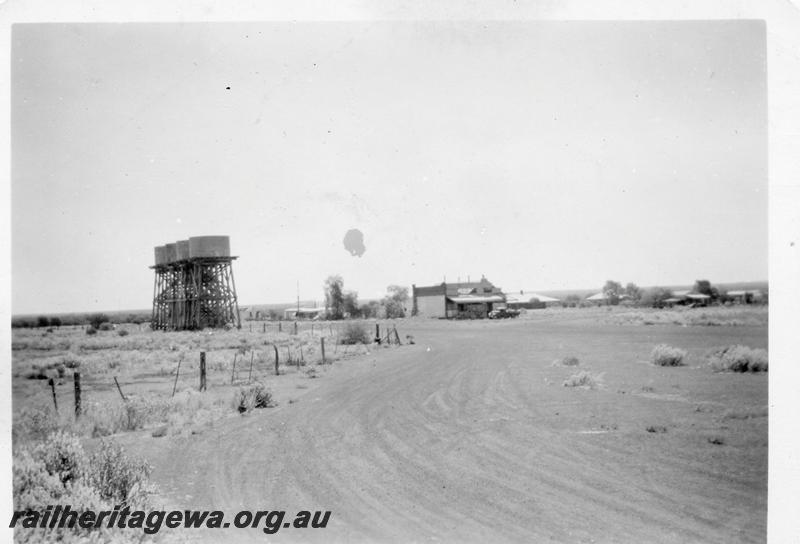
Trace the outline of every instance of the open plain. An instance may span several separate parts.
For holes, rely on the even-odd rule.
[[[268,536],[259,529],[161,530],[165,538],[271,542],[760,542],[766,541],[768,374],[713,372],[706,357],[714,347],[738,344],[756,348],[767,348],[766,308],[725,313],[698,320],[700,308],[676,314],[694,320],[664,319],[664,312],[599,309],[531,311],[518,320],[482,321],[397,320],[400,337],[413,336],[414,345],[350,348],[352,357],[337,357],[311,380],[305,370],[287,368],[281,376],[270,375],[265,358],[258,377],[274,392],[277,406],[240,415],[230,408],[229,366],[220,366],[208,394],[219,400],[202,405],[211,415],[203,421],[180,422],[165,437],[152,437],[152,427],[114,434],[112,438],[153,465],[152,481],[159,487],[154,501],[165,508],[223,510],[228,516],[242,510],[331,510],[326,529],[285,529]],[[153,366],[153,355],[138,349],[117,369],[129,378],[122,385],[141,394],[168,396],[173,387],[171,370],[148,386],[135,369],[135,356]],[[30,395],[30,388],[44,386],[41,380],[26,380],[21,370],[33,360],[15,335],[15,413],[40,396]],[[650,352],[660,343],[686,350],[684,366],[664,367],[650,364]],[[102,402],[118,402],[113,385],[94,394]],[[169,333],[132,332],[132,339],[169,338]],[[570,378],[583,371],[586,385],[568,386]],[[245,330],[220,333],[249,339]],[[576,357],[578,365],[562,363],[567,357]],[[192,376],[181,387],[193,388]],[[115,357],[113,348],[102,356]]]

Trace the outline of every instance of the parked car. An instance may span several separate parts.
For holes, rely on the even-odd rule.
[[[495,319],[514,318],[520,315],[520,311],[518,310],[507,308],[500,308],[491,311],[488,315],[489,319]]]

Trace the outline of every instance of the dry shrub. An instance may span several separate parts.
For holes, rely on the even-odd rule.
[[[722,417],[727,420],[729,419],[742,420],[758,418],[764,417],[768,417],[768,409],[767,405],[762,407],[753,407],[727,410]]]
[[[344,345],[365,344],[369,344],[372,340],[367,329],[363,324],[350,322],[352,323],[347,323],[339,339],[339,343]]]
[[[151,470],[150,466],[141,459],[129,457],[120,446],[104,440],[97,451],[93,453],[90,459],[91,470],[87,474],[88,483],[97,491],[102,499],[113,504],[132,505],[144,503],[150,488],[147,480]]]
[[[552,366],[564,366],[566,367],[577,366],[580,364],[579,359],[573,356],[565,357],[553,361]]]
[[[599,376],[595,376],[586,371],[581,371],[575,374],[574,374],[565,380],[562,385],[566,387],[582,387],[592,389],[596,388],[599,384],[600,378]]]
[[[69,369],[79,369],[81,364],[80,360],[73,354],[68,354],[64,356],[62,361],[64,366]]]
[[[15,510],[42,509],[45,505],[66,504],[75,512],[111,510],[117,505],[127,505],[134,509],[149,509],[151,505],[147,495],[152,491],[148,479],[150,468],[143,462],[126,456],[119,446],[103,443],[93,455],[87,455],[77,437],[59,431],[48,436],[46,440],[31,447],[21,448],[14,452],[13,477],[13,497]],[[108,529],[104,524],[99,528],[81,528],[77,523],[74,528],[54,529],[26,529],[15,533],[15,542],[132,542],[141,541],[142,533]]]
[[[272,397],[272,393],[267,389],[265,385],[259,382],[255,382],[246,386],[243,386],[235,393],[233,401],[234,408],[241,413],[250,411],[256,408],[267,408],[275,405]]]
[[[31,440],[36,441],[41,440],[59,428],[59,419],[53,408],[36,406],[34,407],[24,407],[20,411],[13,419],[12,435],[15,443]]]
[[[763,349],[755,349],[740,345],[732,345],[727,347],[718,348],[712,351],[708,356],[709,364],[714,371],[719,372],[768,372],[768,352]]]
[[[687,356],[687,352],[681,349],[664,344],[660,344],[655,346],[651,353],[650,358],[652,364],[659,366],[682,366],[684,358]]]
[[[657,425],[651,425],[646,428],[646,432],[653,433],[665,433],[667,432],[667,428],[665,426]]]

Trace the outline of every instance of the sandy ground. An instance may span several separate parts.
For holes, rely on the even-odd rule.
[[[165,536],[178,540],[294,542],[758,542],[766,541],[767,481],[767,418],[761,412],[767,405],[767,375],[713,374],[701,357],[710,347],[737,343],[766,348],[766,327],[614,326],[564,320],[558,322],[530,320],[455,322],[408,320],[398,326],[402,335],[413,334],[417,345],[373,350],[370,355],[335,363],[320,379],[305,380],[306,388],[282,389],[279,407],[225,419],[195,435],[154,438],[142,431],[118,438],[133,452],[146,456],[154,466],[153,478],[161,490],[158,501],[168,508],[220,509],[230,516],[241,510],[313,510],[332,511],[327,529],[285,529],[268,536],[259,529],[175,530]],[[689,350],[688,366],[674,368],[654,367],[647,362],[652,347],[661,341]],[[589,370],[601,382],[597,389],[565,388],[561,382],[579,369]],[[551,365],[554,359],[574,355],[582,361],[578,369]]]

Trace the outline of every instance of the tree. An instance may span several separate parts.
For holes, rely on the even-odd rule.
[[[352,318],[356,318],[360,317],[361,313],[358,303],[358,297],[357,292],[353,291],[348,291],[344,293],[343,300],[343,310],[345,315]]]
[[[386,314],[386,318],[400,318],[405,317],[406,311],[406,306],[408,299],[408,288],[396,285],[391,285],[387,287],[387,295],[384,297],[383,302]]]
[[[106,323],[110,321],[107,315],[100,313],[96,313],[88,316],[88,321],[90,325],[93,329],[99,329],[101,324]]]
[[[620,283],[612,280],[607,280],[602,290],[602,291],[607,298],[609,304],[614,305],[618,304],[620,295],[622,291],[622,287]]]
[[[638,302],[642,297],[642,292],[640,288],[636,284],[629,282],[626,286],[624,292],[633,302]]]
[[[326,280],[324,286],[324,291],[328,318],[334,320],[342,319],[344,315],[344,306],[343,283],[341,276],[337,275],[331,275]]]
[[[49,326],[49,318],[46,316],[41,315],[37,317],[37,327],[45,327]]]
[[[382,312],[383,307],[382,307],[381,303],[375,300],[373,300],[368,303],[361,305],[359,309],[360,313],[363,318],[379,318]]]
[[[693,288],[693,292],[710,296],[714,295],[713,294],[713,289],[709,280],[696,280]]]
[[[62,325],[62,321],[60,317],[54,316],[49,319],[49,325],[52,327],[59,327]]]
[[[641,303],[643,306],[660,307],[664,307],[664,301],[672,297],[672,292],[668,289],[659,287],[655,287],[648,290],[642,295]]]
[[[576,307],[580,306],[582,300],[580,296],[576,294],[570,294],[565,297],[562,303],[563,307]]]

